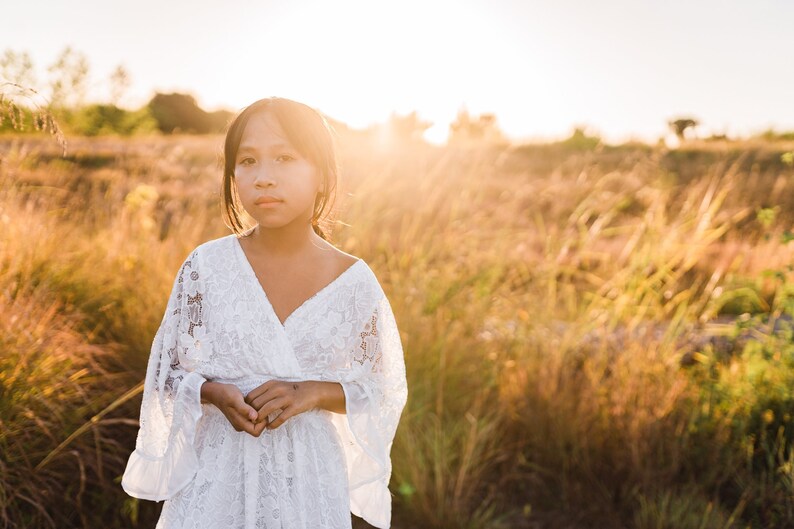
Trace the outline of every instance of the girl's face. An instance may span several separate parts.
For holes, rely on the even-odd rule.
[[[312,217],[317,193],[321,190],[322,180],[319,170],[289,144],[282,129],[276,120],[267,113],[259,113],[250,117],[243,132],[235,162],[235,175],[238,193],[244,208],[259,224],[261,228],[278,228],[294,223],[304,223],[309,227]]]

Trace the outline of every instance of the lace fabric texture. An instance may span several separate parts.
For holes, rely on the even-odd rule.
[[[369,266],[361,259],[298,308],[281,324],[234,234],[199,245],[183,263],[175,280],[165,314],[155,337],[146,374],[138,436],[122,480],[122,488],[133,497],[165,501],[157,528],[350,528],[350,511],[379,528],[390,527],[391,497],[387,486],[391,473],[390,449],[407,394],[402,345],[390,304]],[[346,399],[346,415],[317,409],[293,417],[274,430],[265,429],[259,438],[235,430],[216,406],[200,403],[200,384],[209,380],[238,385],[244,395],[269,379],[334,381],[341,383]]]

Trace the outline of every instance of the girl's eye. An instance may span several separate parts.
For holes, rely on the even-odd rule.
[[[285,154],[281,154],[283,155],[279,155],[276,159],[278,161],[288,161],[294,159],[292,156]],[[287,160],[282,160],[282,159],[286,159]]]
[[[250,164],[255,162],[256,161],[252,158],[250,157],[246,157],[242,159],[241,159],[239,163],[241,165],[250,165]]]

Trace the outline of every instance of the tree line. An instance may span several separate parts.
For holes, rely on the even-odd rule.
[[[46,131],[55,134],[67,133],[91,136],[106,134],[128,135],[154,132],[169,133],[220,133],[233,115],[225,110],[210,112],[201,109],[192,95],[181,93],[157,93],[142,107],[135,109],[123,108],[122,103],[131,83],[131,74],[121,63],[104,79],[98,82],[92,81],[90,64],[85,54],[67,46],[46,69],[47,75],[45,82],[40,82],[29,53],[6,49],[0,57],[0,131]],[[449,143],[502,143],[507,141],[499,128],[494,114],[471,115],[462,108],[449,128]],[[434,124],[420,118],[415,111],[405,115],[392,114],[385,125],[375,125],[362,132],[366,134],[378,134],[374,129],[381,127],[388,129],[392,141],[400,143],[422,141],[425,131]],[[88,90],[102,85],[106,94],[103,101],[87,101]],[[329,118],[337,128],[347,130],[347,125]]]
[[[131,84],[131,75],[121,63],[104,79],[98,82],[92,80],[89,62],[85,54],[67,46],[46,69],[47,79],[41,84],[29,53],[7,49],[0,56],[0,131],[44,131],[62,137],[63,133],[91,136],[106,134],[129,135],[152,132],[205,134],[222,132],[233,114],[227,110],[208,112],[201,108],[192,95],[183,93],[155,93],[145,105],[136,109],[125,108],[122,103]],[[448,144],[500,144],[509,143],[499,127],[494,113],[472,115],[462,108],[449,126]],[[392,114],[385,125],[376,125],[363,132],[377,134],[373,129],[385,126],[393,142],[422,142],[425,131],[434,124],[421,119],[415,111],[403,116]],[[692,116],[679,116],[668,120],[667,127],[681,143],[698,137],[699,120]],[[598,136],[586,135],[584,127],[577,127],[569,138],[560,143],[576,148],[591,149],[603,143]],[[757,136],[767,141],[794,140],[794,132],[777,132],[770,129]],[[104,87],[105,95],[102,101],[87,101],[89,88]],[[713,134],[702,139],[709,140],[729,140],[726,134]],[[331,120],[336,127],[347,129],[344,124]]]
[[[47,77],[43,84],[39,79],[29,53],[7,49],[0,56],[0,132],[12,130],[19,132],[38,130],[49,131],[54,126],[68,133],[91,136],[106,134],[128,135],[153,132],[172,133],[180,132],[201,134],[221,132],[232,115],[230,111],[224,110],[208,112],[201,108],[192,95],[181,93],[157,93],[142,107],[133,109],[125,108],[121,104],[131,84],[131,75],[123,65],[118,65],[105,80],[97,82],[91,79],[89,62],[85,54],[67,46],[46,69]],[[98,86],[105,87],[105,97],[100,101],[88,101],[88,90]]]

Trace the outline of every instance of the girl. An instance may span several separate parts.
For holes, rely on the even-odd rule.
[[[122,479],[122,488],[133,497],[165,502],[156,528],[350,528],[351,511],[379,529],[390,526],[391,498],[387,487],[391,472],[390,449],[407,394],[402,346],[391,306],[371,269],[364,261],[334,248],[318,225],[336,188],[337,165],[329,126],[317,110],[288,99],[270,98],[257,101],[240,112],[227,129],[224,152],[223,203],[225,221],[235,233],[197,246],[184,261],[174,282],[168,305],[153,344],[145,380],[138,438]],[[258,223],[247,229],[241,219],[242,208]]]

